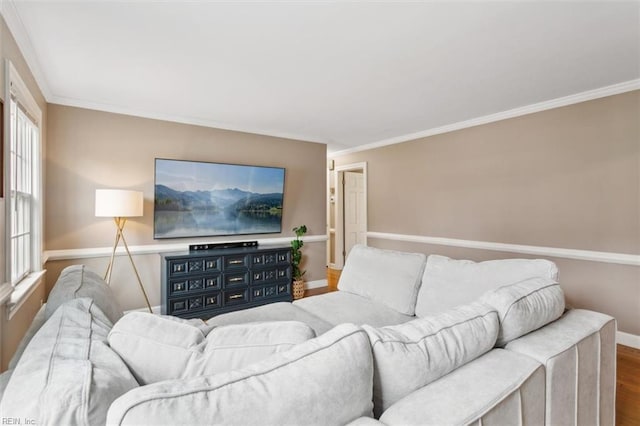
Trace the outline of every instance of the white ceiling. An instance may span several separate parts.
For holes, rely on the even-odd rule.
[[[438,128],[613,85],[638,86],[640,75],[640,2],[582,1],[554,2],[326,2],[100,1],[3,1],[2,11],[49,102],[325,143],[330,151],[410,139]]]

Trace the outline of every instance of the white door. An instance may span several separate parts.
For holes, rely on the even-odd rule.
[[[344,247],[345,261],[353,245],[364,244],[366,235],[366,219],[365,190],[364,177],[363,173],[351,172],[344,172]]]

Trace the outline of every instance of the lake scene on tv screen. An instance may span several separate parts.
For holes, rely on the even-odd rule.
[[[247,234],[280,233],[281,229],[285,168],[279,168],[174,160],[156,159],[155,169],[154,238],[173,238]]]

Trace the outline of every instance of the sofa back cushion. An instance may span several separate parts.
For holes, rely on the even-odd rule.
[[[500,323],[500,329],[496,345],[500,347],[515,339],[539,328],[557,319],[563,314],[565,306],[564,294],[559,284],[554,280],[547,278],[533,278],[510,285],[501,287],[487,293],[481,297],[480,301],[493,307],[498,311]]]
[[[261,322],[211,327],[199,319],[189,320],[140,312],[133,312],[126,315],[113,327],[108,337],[110,346],[122,358],[141,385],[153,383],[165,380],[191,378],[238,369],[263,359],[275,353],[285,351],[298,344],[315,337],[313,330],[306,324],[294,321]]]
[[[179,424],[208,425],[219,424],[254,425],[343,425],[363,416],[372,416],[372,379],[373,371],[371,350],[366,333],[359,327],[349,324],[342,324],[318,337],[300,344],[285,352],[279,353],[245,368],[215,375],[183,380],[167,381],[144,386],[127,393],[112,404],[108,416],[108,424],[127,425],[152,424]]]
[[[97,307],[108,317],[112,324],[116,323],[122,316],[123,312],[114,297],[110,287],[98,274],[88,268],[84,265],[74,265],[66,268],[62,271],[56,283],[48,296],[45,311],[45,315],[46,319],[50,318],[59,306],[70,300],[77,298],[84,297],[92,299]]]
[[[33,338],[20,359],[10,379],[0,405],[0,418],[28,419],[39,425],[105,425],[108,407],[118,397],[139,385],[118,355],[110,349],[107,343],[107,336],[111,323],[105,314],[89,298],[78,298],[63,304],[40,329]]]
[[[416,316],[426,316],[441,312],[456,306],[472,302],[488,291],[530,278],[540,277],[557,280],[558,269],[553,262],[542,259],[510,259],[475,262],[468,260],[457,260],[438,255],[429,255],[422,279],[422,285],[417,298],[416,311]]]
[[[338,285],[339,290],[353,293],[384,304],[398,312],[407,315],[414,315],[417,294],[419,289],[426,259],[424,254],[393,251],[374,248],[356,244],[352,249],[343,268]]]
[[[431,317],[419,318],[400,325],[376,328],[367,325],[363,326],[369,337],[374,355],[374,413],[378,416],[397,401],[414,391],[432,382],[490,350],[494,346],[498,333],[499,326],[497,313],[494,308],[478,303],[461,306]]]

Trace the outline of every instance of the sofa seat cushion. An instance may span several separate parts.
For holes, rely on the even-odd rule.
[[[358,327],[350,324],[343,324],[320,336],[240,370],[185,380],[166,381],[138,388],[124,395],[112,404],[108,416],[108,423],[117,425],[164,424],[212,425],[216,424],[245,425],[344,425],[360,417],[372,415],[372,379],[373,371],[371,350],[366,333]]]
[[[338,290],[353,293],[380,303],[402,314],[413,316],[415,312],[416,299],[426,261],[426,255],[418,253],[411,253],[380,249],[356,244],[351,250],[338,282]]]
[[[293,302],[294,306],[302,309],[326,321],[331,324],[336,325],[343,323],[366,324],[377,327],[400,324],[411,320],[415,318],[414,316],[404,315],[390,308],[386,305],[348,292],[340,291],[337,291],[315,296],[304,298]]]
[[[315,337],[313,330],[304,323],[292,321],[281,321],[238,324],[216,327],[208,326],[201,320],[183,320],[173,317],[159,316],[141,312],[126,314],[113,328],[108,337],[110,346],[122,358],[141,385],[167,380],[192,378],[242,368],[250,364],[261,360],[275,353],[285,351],[298,344]]]
[[[545,378],[544,368],[532,359],[500,349],[494,349],[481,357],[459,368],[438,380],[412,393],[391,406],[380,418],[383,423],[391,425],[512,425],[521,424],[540,425],[545,424],[544,404]]]
[[[302,322],[310,326],[318,336],[332,328],[332,324],[288,302],[278,302],[270,304],[218,315],[207,320],[207,324],[217,326],[255,322],[278,321],[297,321]]]
[[[48,297],[45,312],[46,319],[50,318],[59,306],[70,300],[77,298],[84,297],[92,299],[94,303],[109,319],[113,325],[123,316],[123,311],[117,303],[109,285],[97,274],[84,265],[74,265],[66,268],[62,271],[56,283],[52,289]]]
[[[428,257],[416,305],[416,316],[432,315],[456,306],[472,302],[488,291],[535,277],[549,278],[557,281],[557,267],[553,262],[542,259],[510,259],[475,262],[468,260],[457,260],[438,255],[432,255]]]
[[[11,377],[0,405],[0,417],[29,419],[40,425],[94,425],[105,424],[108,407],[115,399],[138,385],[125,364],[107,344],[107,337],[111,324],[106,315],[89,298],[78,298],[63,304],[39,330],[26,348]]]
[[[498,311],[500,322],[500,332],[495,345],[501,347],[515,339],[541,327],[559,318],[565,309],[564,293],[557,282],[548,278],[532,278],[510,285],[501,287],[487,293],[481,297],[480,301],[494,307]]]
[[[494,346],[498,333],[499,325],[496,311],[488,306],[477,303],[459,307],[432,317],[419,318],[401,325],[379,328],[363,326],[369,337],[374,355],[374,411],[377,417],[398,400],[418,389],[432,382],[490,350]]]

